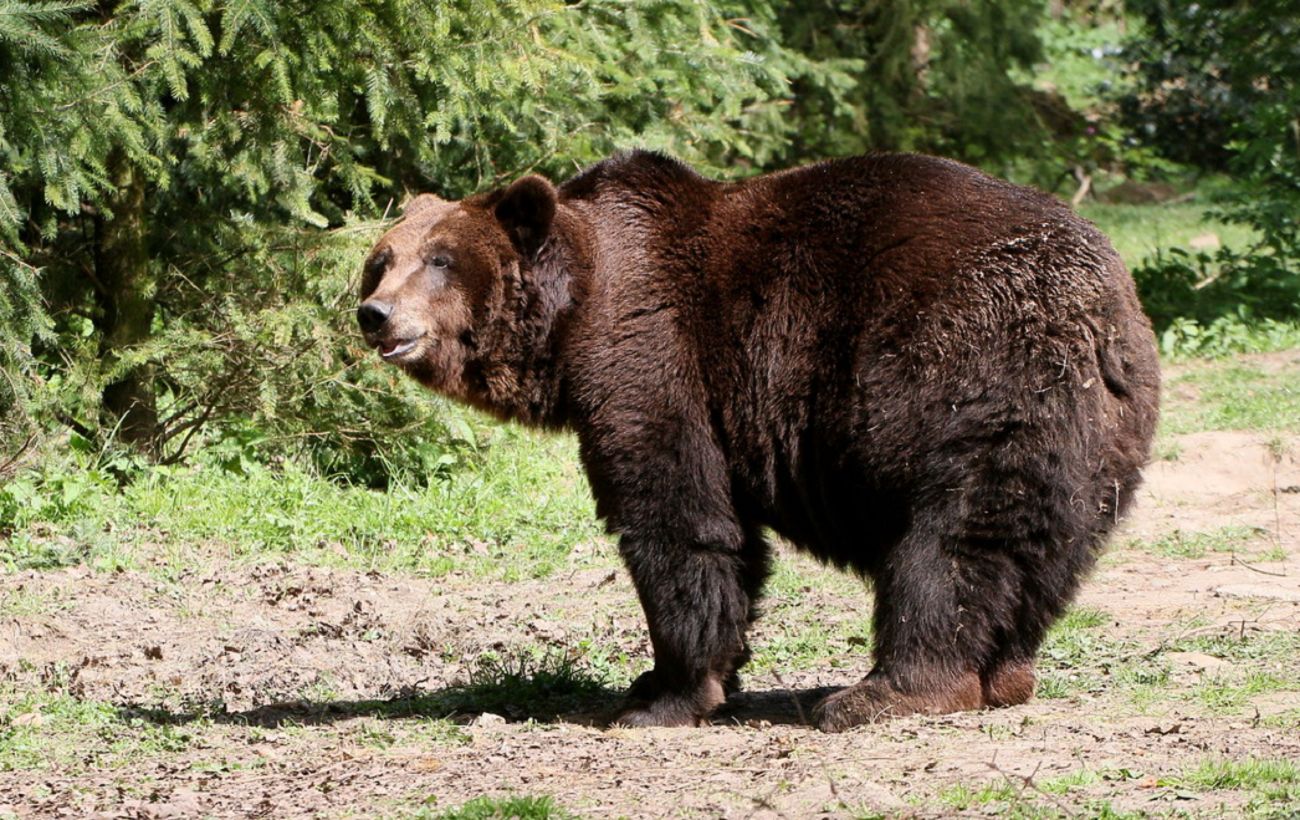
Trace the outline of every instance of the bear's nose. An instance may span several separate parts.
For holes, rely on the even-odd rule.
[[[393,310],[393,306],[385,302],[371,299],[362,303],[357,310],[357,321],[363,331],[367,333],[374,333],[379,331],[389,318]]]

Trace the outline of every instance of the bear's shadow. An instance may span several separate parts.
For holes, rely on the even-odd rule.
[[[463,725],[482,720],[484,715],[494,715],[511,724],[530,721],[606,727],[624,704],[622,691],[600,686],[584,685],[575,690],[556,689],[552,691],[523,693],[510,684],[482,684],[472,687],[454,686],[432,691],[408,690],[386,699],[312,701],[302,700],[275,702],[240,711],[227,711],[221,703],[177,710],[143,705],[122,705],[117,709],[124,718],[139,719],[168,726],[203,720],[224,724],[277,728],[286,725],[322,725],[363,717],[400,720],[405,718],[444,719]],[[714,726],[768,724],[808,725],[813,705],[839,687],[736,692],[710,719]]]

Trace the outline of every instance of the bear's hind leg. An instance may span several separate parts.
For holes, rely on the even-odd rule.
[[[1050,626],[1063,613],[1081,578],[1091,566],[1094,556],[1092,544],[1098,535],[1084,535],[1069,537],[1062,535],[1048,548],[1034,547],[1017,550],[1009,548],[1008,574],[1017,577],[1017,608],[1013,621],[995,635],[995,648],[982,667],[981,676],[985,706],[993,708],[1017,705],[1026,702],[1033,696],[1036,686],[1035,661],[1041,644]]]
[[[940,714],[1019,702],[1032,692],[1032,654],[1005,654],[1001,639],[1020,640],[1025,573],[1008,545],[961,538],[962,526],[941,514],[917,514],[917,524],[892,551],[875,575],[875,668],[863,681],[829,696],[814,709],[814,722],[824,730],[839,731],[864,723],[911,714]],[[1016,661],[992,666],[990,660],[1002,657],[1031,658],[1028,668]]]
[[[1017,705],[1027,702],[1034,694],[1037,682],[1034,659],[1031,657],[1027,659],[1014,659],[1010,658],[994,660],[980,675],[983,695],[983,706],[990,708],[998,708]]]

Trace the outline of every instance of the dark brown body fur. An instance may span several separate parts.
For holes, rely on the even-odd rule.
[[[396,362],[434,388],[504,416],[577,431],[599,513],[615,533],[649,621],[656,666],[634,684],[622,723],[675,725],[699,722],[721,703],[749,652],[744,637],[769,568],[765,526],[827,561],[870,577],[875,587],[876,667],[864,681],[827,698],[814,713],[822,728],[840,729],[888,715],[1021,703],[1033,693],[1033,659],[1046,629],[1060,614],[1138,485],[1157,417],[1158,371],[1152,335],[1122,263],[1104,237],[1056,200],[948,161],[909,155],[886,155],[829,162],[730,184],[708,181],[674,160],[638,152],[599,163],[557,189],[532,176],[505,190],[415,211],[378,244],[362,295],[397,310],[367,337],[382,347],[423,326],[426,340]],[[426,260],[440,248],[452,262],[438,288],[419,290],[420,271],[397,277],[403,259]]]

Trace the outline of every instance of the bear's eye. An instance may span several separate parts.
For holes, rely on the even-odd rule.
[[[450,264],[450,260],[445,256],[439,255],[433,257],[430,261],[431,266],[437,269],[446,269]]]

